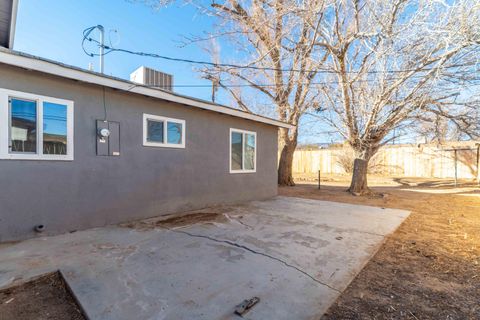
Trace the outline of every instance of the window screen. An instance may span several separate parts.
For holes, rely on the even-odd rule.
[[[255,168],[255,135],[251,134],[245,134],[245,152],[244,161],[245,169],[248,170],[254,170]]]
[[[164,128],[163,130],[164,125],[163,121],[158,121],[150,120],[151,119],[147,120],[147,141],[152,142],[163,143],[164,141],[164,136],[163,138],[164,132]]]
[[[243,168],[243,159],[243,134],[239,132],[232,132],[231,135],[232,135],[231,140],[231,169],[234,170],[242,170]]]
[[[231,153],[230,170],[232,173],[243,172],[255,172],[256,160],[256,132],[245,131],[236,129],[231,129],[231,134],[230,139],[231,147],[230,145]]]
[[[36,153],[37,149],[37,105],[35,101],[26,100],[14,98],[10,98],[10,134],[11,152],[18,153]]]
[[[182,124],[180,123],[172,122],[168,121],[167,124],[167,139],[168,143],[173,144],[181,144],[182,142]]]
[[[67,155],[67,106],[48,102],[43,102],[43,154]]]

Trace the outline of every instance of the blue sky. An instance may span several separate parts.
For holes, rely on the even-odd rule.
[[[95,70],[99,72],[98,57],[89,57],[83,51],[81,46],[83,29],[100,24],[105,27],[107,46],[110,39],[113,46],[138,51],[149,52],[172,57],[206,61],[210,61],[209,55],[197,45],[181,46],[181,42],[187,35],[201,35],[203,31],[212,30],[215,21],[211,17],[199,14],[192,6],[177,4],[155,10],[144,3],[149,1],[135,0],[19,0],[16,35],[14,49],[57,61],[87,69],[91,62]],[[202,79],[191,64],[137,56],[114,52],[105,56],[105,73],[128,80],[130,73],[142,65],[166,72],[174,75],[175,91],[182,94],[207,100],[211,98],[210,82]],[[339,141],[339,135],[331,134],[325,126],[319,125],[317,118],[307,115],[301,120],[300,128],[299,143],[310,143],[321,142],[326,143]],[[221,47],[222,62],[227,62],[232,57],[238,57],[239,53],[233,50],[223,41]],[[231,106],[232,99],[225,93],[220,90],[217,97],[217,102]],[[98,49],[94,44],[90,44],[89,49],[95,53]],[[207,87],[180,87],[183,85],[204,85]],[[261,95],[251,97],[256,101],[262,101]],[[91,36],[98,37],[97,30]],[[253,90],[246,94],[256,94]],[[117,34],[110,30],[118,30]]]
[[[198,60],[210,60],[209,55],[198,45],[180,46],[185,36],[198,35],[212,28],[214,22],[211,17],[200,15],[192,6],[172,5],[156,10],[146,5],[141,1],[129,0],[50,0],[46,1],[34,0],[20,0],[19,4],[14,49],[86,69],[92,63],[95,71],[99,71],[98,57],[93,58],[86,55],[83,51],[81,45],[83,29],[100,24],[105,27],[107,45],[111,39],[113,46],[139,51],[156,53],[168,56]],[[121,53],[112,53],[105,56],[105,73],[129,80],[129,74],[142,65],[173,74],[175,85],[208,85],[202,88],[175,87],[175,91],[187,95],[207,100],[211,100],[210,82],[200,78],[191,65],[186,63],[172,62],[151,58],[135,56]],[[300,131],[300,142],[331,142],[331,137],[314,133],[320,130],[317,124],[312,122],[313,118],[306,116]],[[231,104],[231,98],[224,92],[219,91],[217,101],[227,105]],[[224,58],[235,54],[222,42],[221,53]],[[90,49],[97,53],[98,48],[91,44]],[[95,30],[91,37],[98,36]]]
[[[153,52],[169,56],[208,60],[207,54],[200,48],[194,45],[180,48],[179,43],[183,35],[187,35],[211,28],[213,22],[210,18],[198,15],[192,7],[184,6],[172,6],[158,10],[154,10],[140,1],[110,0],[74,0],[51,0],[47,1],[31,0],[20,0],[19,4],[16,35],[14,49],[87,69],[90,62],[98,72],[98,57],[92,58],[86,55],[81,48],[82,33],[85,28],[100,24],[104,26],[108,45],[109,34],[113,45],[138,51]],[[148,66],[174,75],[175,84],[209,84],[194,72],[191,65],[184,63],[174,63],[162,60],[116,53],[105,56],[105,73],[111,75],[128,79],[131,72],[142,65]],[[205,99],[210,99],[210,88],[175,88],[177,92]],[[98,51],[93,44],[89,46],[94,52]],[[108,31],[118,29],[118,33]],[[92,36],[97,37],[96,30]]]

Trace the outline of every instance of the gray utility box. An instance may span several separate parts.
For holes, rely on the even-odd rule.
[[[120,156],[120,126],[119,122],[98,120],[96,122],[96,150],[98,156]],[[102,129],[109,129],[109,135],[106,137],[101,135],[100,133]]]

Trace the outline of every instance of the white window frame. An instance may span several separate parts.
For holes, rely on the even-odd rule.
[[[257,136],[256,132],[239,129],[234,128],[230,128],[229,137],[229,171],[231,174],[240,173],[255,173],[257,166],[257,149],[258,145]],[[248,134],[252,135],[255,137],[254,160],[254,169],[252,170],[243,169],[237,170],[239,169],[233,170],[232,167],[232,132],[241,133],[242,135],[242,168],[245,168],[245,148],[246,142],[245,135]]]
[[[143,116],[143,146],[155,147],[178,148],[185,148],[186,124],[186,120],[172,118],[144,113]],[[164,122],[163,130],[163,134],[164,142],[162,143],[156,142],[152,142],[147,140],[147,136],[148,120],[158,121]],[[182,131],[181,135],[182,135],[181,139],[182,143],[180,144],[168,143],[168,122],[170,122],[182,124]]]
[[[0,159],[29,160],[57,160],[70,161],[74,160],[74,102],[72,101],[34,94],[0,88]],[[14,98],[35,101],[37,109],[37,153],[14,153],[10,152],[10,125],[9,98]],[[49,102],[67,106],[67,155],[61,155],[43,154],[43,102]]]

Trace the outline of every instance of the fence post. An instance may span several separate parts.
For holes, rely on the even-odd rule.
[[[480,143],[478,143],[476,144],[477,148],[477,155],[476,159],[477,161],[477,182],[480,187]]]
[[[322,171],[318,170],[318,188],[320,191],[321,187],[321,172]]]
[[[457,186],[458,175],[457,162],[457,149],[454,149],[454,158],[455,174],[455,189]]]

